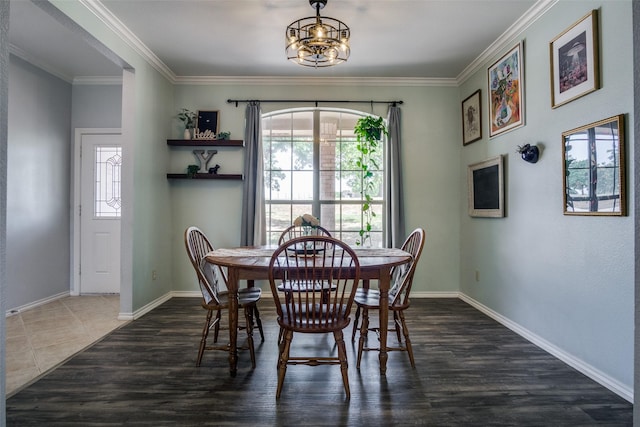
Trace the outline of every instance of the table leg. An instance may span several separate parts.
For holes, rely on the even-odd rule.
[[[382,375],[386,375],[386,368],[388,356],[387,349],[388,315],[388,293],[390,286],[390,269],[383,269],[380,274],[379,285],[380,297],[379,306],[379,318],[380,348],[379,355],[380,371]]]
[[[228,280],[227,287],[228,291],[229,317],[229,340],[230,346],[229,353],[230,375],[235,378],[237,371],[237,341],[238,319],[238,292],[239,282],[238,271],[234,268],[228,268]]]

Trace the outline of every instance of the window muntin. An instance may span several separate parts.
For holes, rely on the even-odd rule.
[[[263,115],[263,145],[265,153],[265,189],[267,228],[267,243],[276,244],[280,234],[299,215],[310,213],[320,218],[321,225],[329,230],[333,236],[354,245],[364,222],[362,211],[362,172],[354,165],[358,154],[353,129],[357,120],[365,114],[352,111],[321,109],[295,109]],[[375,170],[376,181],[372,204],[375,214],[372,226],[372,246],[382,246],[383,224],[383,149],[378,152],[377,164],[381,168]]]

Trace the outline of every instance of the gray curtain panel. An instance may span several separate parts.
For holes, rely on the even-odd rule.
[[[390,105],[388,111],[388,129],[389,135],[387,139],[387,154],[385,169],[386,170],[387,182],[385,198],[386,202],[386,209],[384,218],[386,222],[386,237],[385,246],[399,248],[406,238],[405,233],[404,202],[402,180],[401,143],[401,109],[394,105]]]
[[[263,167],[264,169],[261,128],[261,112],[260,103],[256,101],[247,103],[245,121],[245,159],[243,189],[243,204],[241,222],[241,246],[262,245],[266,243],[266,223],[264,207],[264,188]]]

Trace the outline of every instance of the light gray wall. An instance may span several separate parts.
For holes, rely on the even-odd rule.
[[[72,119],[71,126],[72,130],[76,128],[120,128],[122,115],[122,85],[79,85],[75,84],[72,89]]]
[[[0,372],[6,372],[5,349],[6,330],[5,326],[6,296],[6,216],[7,146],[8,91],[9,53],[8,37],[9,19],[9,2],[2,1],[0,5],[0,340],[3,344],[0,348]],[[6,422],[6,380],[5,375],[0,375],[0,426],[4,426]]]
[[[635,201],[633,214],[635,219],[635,223],[638,224],[640,216],[640,168],[636,165],[640,164],[640,2],[633,1],[633,28],[634,92],[634,138],[633,147],[634,179],[630,182],[634,182],[634,195]],[[640,389],[640,276],[640,228],[636,226],[635,233],[635,330],[634,341],[635,345],[634,366],[634,390]],[[634,393],[634,426],[640,426],[640,393]]]
[[[166,295],[172,290],[171,271],[171,259],[174,249],[170,247],[171,226],[169,188],[166,176],[167,164],[169,159],[166,141],[170,134],[173,100],[173,85],[156,69],[140,56],[134,48],[110,29],[104,21],[91,12],[80,2],[71,2],[64,0],[51,0],[52,4],[86,31],[114,56],[120,58],[126,69],[123,81],[123,109],[121,123],[124,159],[122,177],[123,202],[122,217],[122,254],[121,313],[133,315],[135,311]],[[153,276],[152,271],[157,271],[157,276]]]
[[[7,217],[7,308],[11,309],[61,293],[69,291],[70,275],[70,197],[71,85],[29,64],[14,56],[10,56],[9,79]]]
[[[179,85],[175,87],[174,117],[182,106],[194,110],[219,110],[221,131],[231,131],[231,139],[243,139],[245,105],[227,104],[226,99],[257,99],[402,100],[402,132],[406,225],[407,231],[421,226],[426,229],[425,253],[417,269],[412,292],[457,292],[459,287],[459,217],[461,213],[458,195],[459,188],[460,116],[459,92],[456,86],[431,87],[419,86],[368,86],[360,84],[338,85],[280,85]],[[242,181],[206,181],[176,180],[171,182],[172,244],[175,253],[172,258],[173,284],[175,290],[198,291],[194,273],[184,250],[183,233],[187,226],[196,225],[203,229],[218,248],[240,245],[240,223],[242,200]],[[218,148],[218,153],[214,158],[225,173],[242,173],[243,149]],[[168,172],[184,172],[187,165],[195,161],[191,148],[183,149],[169,149],[170,161]],[[351,108],[387,117],[387,104],[375,104],[374,109],[368,104],[347,104]],[[289,104],[263,103],[262,113],[293,107]],[[173,137],[178,139],[183,129],[174,118]],[[345,108],[345,104],[322,104],[321,107]],[[294,107],[305,106],[297,103]]]
[[[498,155],[504,155],[506,162],[505,180],[507,217],[502,219],[472,218],[465,213],[461,216],[461,292],[572,357],[593,373],[611,381],[612,385],[633,395],[634,283],[634,198],[631,186],[628,191],[631,215],[626,217],[572,217],[563,215],[562,132],[619,114],[625,114],[627,121],[627,150],[633,150],[634,108],[631,89],[633,85],[631,1],[602,2],[598,1],[561,1],[514,40],[504,44],[504,53],[520,40],[524,40],[526,126],[491,139],[485,134],[483,139],[461,149],[461,182],[466,175],[467,165]],[[556,109],[550,107],[549,42],[593,9],[599,9],[602,88]],[[487,67],[501,56],[497,55],[461,86],[461,99],[482,87],[484,124],[487,124]],[[530,164],[520,159],[515,147],[526,143],[542,143],[544,150],[538,163]],[[461,204],[466,205],[466,184],[464,180],[459,190]],[[628,178],[634,175],[636,165],[628,161]],[[475,270],[479,271],[480,281],[475,280]]]

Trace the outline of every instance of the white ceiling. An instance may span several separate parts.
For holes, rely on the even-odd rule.
[[[329,0],[321,15],[340,19],[351,27],[351,56],[346,63],[322,69],[304,67],[288,62],[284,56],[285,27],[293,21],[316,13],[306,0],[83,0],[93,12],[117,27],[123,28],[122,33],[129,43],[148,48],[149,58],[161,66],[171,78],[228,76],[233,77],[273,76],[284,77],[458,78],[470,64],[525,17],[547,0]],[[68,80],[81,77],[121,75],[121,69],[81,40],[80,36],[55,20],[29,0],[12,0],[9,35],[12,52]]]

